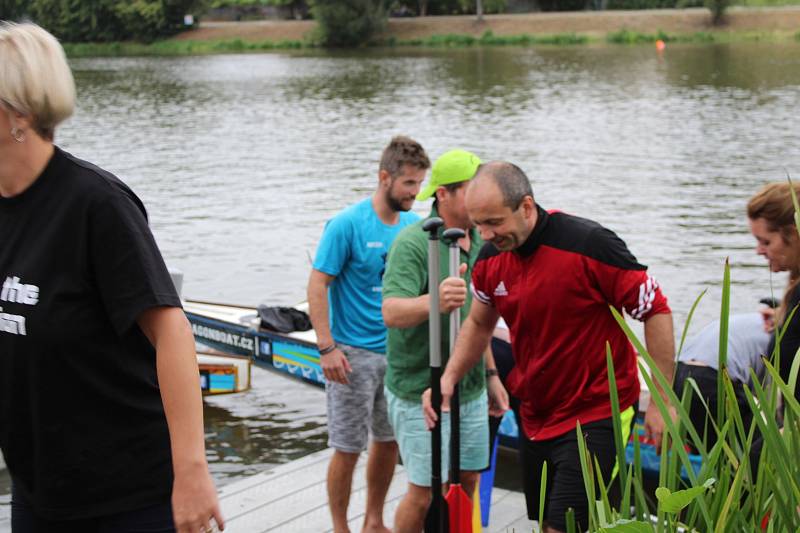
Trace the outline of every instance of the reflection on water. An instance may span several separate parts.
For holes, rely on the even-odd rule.
[[[218,484],[223,485],[237,479],[263,471],[268,466],[287,462],[324,448],[327,444],[324,391],[255,367],[252,373],[252,390],[229,396],[207,397],[204,411],[207,447],[207,458],[212,467]]]
[[[793,120],[800,103],[800,43],[669,46],[661,56],[650,47],[597,46],[553,48],[398,49],[179,58],[82,59],[73,61],[79,92],[79,112],[57,132],[62,147],[116,173],[131,185],[147,204],[154,230],[167,262],[185,271],[185,295],[194,298],[243,303],[291,304],[303,299],[309,263],[325,220],[373,189],[380,150],[393,134],[406,133],[421,141],[433,157],[456,146],[475,151],[484,159],[511,159],[530,174],[539,203],[598,220],[618,232],[663,285],[680,325],[697,295],[708,287],[710,292],[697,311],[697,327],[717,313],[723,261],[730,256],[733,267],[733,309],[748,311],[771,289],[765,262],[755,256],[744,218],[745,201],[763,182],[784,179],[784,169],[800,175],[800,122]],[[325,446],[321,392],[258,373],[254,392],[210,402],[206,409],[210,461],[220,482]],[[773,280],[778,293],[784,279]]]

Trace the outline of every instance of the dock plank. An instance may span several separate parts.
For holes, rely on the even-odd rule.
[[[220,491],[220,504],[226,520],[226,533],[297,532],[317,533],[333,531],[327,502],[326,473],[332,450],[326,449],[223,487]],[[502,532],[529,533],[535,523],[526,519],[524,499],[521,493],[495,488],[492,494],[491,524],[484,532]],[[355,469],[348,516],[351,530],[359,531],[364,517],[366,502],[366,454],[362,454]],[[391,528],[395,511],[407,489],[407,479],[404,469],[398,465],[385,502],[384,511],[384,523]]]
[[[484,530],[490,533],[531,533],[534,529],[535,522],[528,519],[525,504],[524,494],[518,492],[506,491],[503,495],[495,501],[493,497],[492,507],[490,514],[491,521],[489,527]]]

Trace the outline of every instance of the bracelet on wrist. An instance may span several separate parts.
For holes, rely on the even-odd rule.
[[[494,376],[498,376],[499,378],[499,373],[497,369],[495,368],[490,368],[492,369],[487,369],[485,370],[485,374],[486,378],[487,378]]]
[[[333,351],[337,348],[337,345],[338,344],[334,343],[329,346],[328,347],[319,349],[319,354],[321,355],[325,355],[332,352]]]

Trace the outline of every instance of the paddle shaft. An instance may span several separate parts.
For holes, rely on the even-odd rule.
[[[450,402],[451,437],[450,442],[450,483],[460,485],[460,409],[459,384],[456,382]],[[459,277],[459,270],[460,250],[457,239],[451,239],[449,246],[449,276],[454,277]],[[460,308],[455,308],[450,314],[449,343],[451,357],[453,355],[458,334],[460,330]]]
[[[450,418],[451,422],[450,441],[450,487],[445,498],[448,508],[450,533],[472,533],[472,502],[460,483],[460,411],[459,384],[456,382],[450,402]],[[459,240],[466,236],[465,232],[458,228],[450,228],[443,233],[443,239],[449,246],[449,277],[460,277],[460,251]],[[450,358],[454,354],[456,342],[460,329],[461,317],[460,306],[450,312],[449,336]]]
[[[429,349],[431,384],[431,402],[437,418],[436,422],[431,432],[431,465],[432,469],[431,480],[432,501],[426,517],[425,526],[426,533],[439,532],[445,532],[445,516],[447,512],[444,508],[444,500],[441,489],[442,484],[441,467],[441,405],[442,401],[440,380],[441,376],[441,324],[439,290],[440,267],[439,256],[439,241],[438,230],[443,224],[443,220],[436,218],[431,218],[424,223],[423,229],[429,232],[428,263],[429,291]]]

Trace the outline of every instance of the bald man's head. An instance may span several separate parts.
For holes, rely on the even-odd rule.
[[[533,192],[529,179],[520,168],[512,163],[503,161],[492,161],[479,166],[475,176],[472,180],[473,184],[481,180],[489,180],[497,186],[503,198],[503,205],[508,207],[513,211],[518,208],[526,196],[533,197]]]
[[[530,183],[520,168],[508,162],[496,161],[480,165],[466,192],[465,203],[470,219],[477,228],[484,241],[493,243],[498,250],[505,251],[516,249],[526,240],[535,226],[538,217]]]

